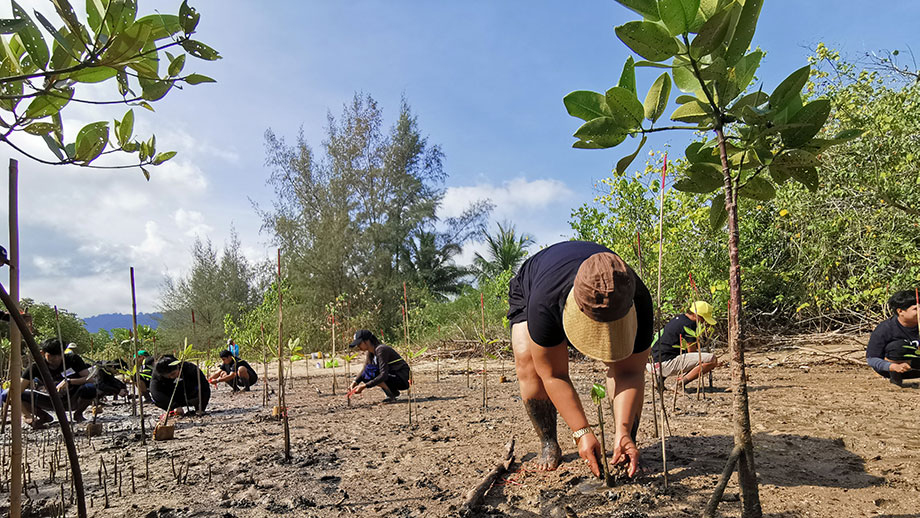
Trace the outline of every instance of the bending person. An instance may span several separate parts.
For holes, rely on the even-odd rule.
[[[918,335],[918,309],[915,292],[905,290],[893,294],[888,301],[889,307],[893,313],[892,317],[879,324],[870,336],[866,352],[867,363],[880,375],[889,379],[891,383],[901,387],[904,379],[920,379],[920,359],[908,357],[918,355],[917,349],[920,344],[920,335]]]
[[[237,392],[241,389],[244,391],[250,391],[250,387],[256,383],[258,379],[256,372],[246,361],[239,358],[228,350],[223,350],[219,354],[222,363],[217,371],[213,373],[208,377],[208,381],[213,383],[224,382],[231,387],[233,392]]]
[[[718,359],[713,353],[698,353],[697,332],[702,333],[706,324],[715,325],[711,305],[703,301],[695,301],[689,311],[673,318],[664,328],[659,338],[651,350],[651,356],[656,368],[660,368],[662,377],[666,378],[674,375],[678,375],[678,383],[685,383],[696,379],[702,374],[706,374],[718,366]],[[647,364],[647,370],[651,371],[652,366]]]
[[[582,457],[595,475],[600,475],[599,460],[605,455],[588,422],[578,394],[569,375],[569,344],[589,358],[603,362],[606,367],[607,392],[613,403],[615,430],[613,463],[627,463],[629,477],[637,472],[639,453],[635,441],[643,401],[645,368],[652,337],[652,301],[648,290],[633,270],[618,256],[605,247],[591,242],[567,241],[545,248],[524,262],[516,276],[510,281],[508,318],[511,324],[511,341],[522,400],[542,446],[542,451],[537,461],[538,468],[552,470],[560,464],[562,454],[557,438],[557,410],[572,431],[572,439]]]
[[[90,372],[89,367],[80,356],[74,353],[64,356],[65,346],[56,337],[41,342],[40,351],[46,362],[55,386],[51,387],[42,387],[41,391],[35,389],[41,382],[38,366],[34,364],[22,373],[23,389],[21,396],[24,411],[27,415],[26,420],[33,428],[41,428],[54,419],[45,410],[54,410],[49,392],[53,390],[58,392],[63,400],[66,409],[68,402],[68,394],[73,421],[84,422],[83,412],[96,397],[96,389],[94,384],[90,382]]]
[[[180,362],[172,355],[165,355],[158,360],[155,365],[149,389],[153,401],[156,406],[165,411],[176,410],[177,415],[183,415],[185,407],[192,407],[196,409],[199,415],[203,415],[207,407],[211,394],[209,382],[202,371],[192,363],[186,362]]]
[[[352,383],[351,388],[358,395],[366,389],[379,386],[387,396],[385,402],[394,402],[402,390],[409,388],[410,372],[409,366],[393,348],[381,343],[371,331],[365,330],[359,330],[355,334],[353,342],[348,346],[366,353],[365,366]]]

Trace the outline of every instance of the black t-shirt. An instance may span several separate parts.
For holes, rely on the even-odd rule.
[[[871,333],[867,348],[866,355],[869,365],[878,370],[888,370],[885,358],[897,361],[906,361],[903,355],[912,353],[912,349],[918,345],[918,326],[906,327],[900,324],[897,314],[879,324],[875,330]],[[904,348],[909,345],[911,349]]]
[[[180,386],[174,390],[178,393],[183,393],[188,397],[193,397],[198,391],[198,386],[206,387],[209,383],[203,372],[194,364],[188,362],[182,362],[180,374],[176,380],[155,374],[151,381],[150,391],[165,394],[171,394],[177,382]]]
[[[228,364],[221,363],[220,370],[228,374],[236,370],[240,367],[244,367],[251,372],[255,372],[247,361],[239,359],[238,357],[234,357],[234,361]]]
[[[62,381],[65,377],[64,368],[66,362],[66,378],[79,378],[81,372],[90,368],[78,354],[70,354],[66,354],[62,362],[55,368],[48,367],[53,381],[58,382]],[[26,380],[41,379],[38,366],[34,362],[31,368],[24,370],[22,374],[22,379]]]
[[[682,353],[678,347],[681,343],[681,338],[687,344],[696,342],[696,338],[688,334],[685,327],[695,332],[697,323],[692,320],[684,313],[675,317],[666,324],[658,340],[652,348],[651,356],[654,362],[664,362],[675,358]]]
[[[607,248],[596,243],[581,241],[566,241],[547,247],[525,261],[513,282],[520,290],[523,301],[529,333],[534,342],[545,347],[555,346],[566,340],[563,324],[563,311],[567,297],[573,286],[575,277],[581,264],[593,254],[612,252]],[[653,313],[650,292],[634,271],[635,285],[634,302],[638,325],[634,352],[644,351],[650,346],[652,339]]]

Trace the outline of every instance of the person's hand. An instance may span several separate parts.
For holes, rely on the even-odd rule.
[[[355,390],[354,394],[359,394],[361,393],[367,388],[365,383],[361,382],[363,383],[358,384],[354,389]]]
[[[68,385],[68,381],[69,380],[65,379],[63,380],[57,384],[56,389],[59,393],[65,390]]]
[[[892,362],[889,369],[890,371],[900,373],[906,373],[912,369],[910,363],[902,362]]]
[[[579,456],[585,460],[594,476],[599,477],[601,473],[598,461],[603,458],[604,453],[599,442],[593,433],[587,433],[578,439],[578,446]]]
[[[615,442],[616,445],[613,454],[613,463],[616,464],[626,463],[628,469],[627,473],[629,477],[634,476],[638,469],[639,452],[631,437],[627,434],[617,435]]]

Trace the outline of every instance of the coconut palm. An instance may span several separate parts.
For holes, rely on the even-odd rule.
[[[497,224],[499,230],[493,236],[483,227],[482,232],[484,240],[488,246],[487,258],[476,252],[473,261],[473,268],[479,281],[492,277],[506,270],[516,271],[523,262],[528,254],[527,248],[535,243],[532,237],[517,233],[514,223],[506,222]]]
[[[402,265],[404,273],[414,282],[420,283],[425,286],[433,296],[439,300],[447,300],[447,296],[459,294],[464,284],[462,279],[469,274],[468,270],[454,264],[453,257],[462,252],[459,244],[444,241],[443,236],[434,232],[424,231],[418,231],[414,240],[410,240],[407,247],[402,252],[404,258]]]

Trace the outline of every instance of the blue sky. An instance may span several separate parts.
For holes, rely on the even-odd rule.
[[[564,111],[562,96],[576,89],[604,90],[615,84],[629,51],[616,37],[612,27],[639,17],[612,1],[546,2],[475,0],[447,2],[387,0],[369,1],[286,1],[192,0],[202,14],[198,37],[220,51],[224,59],[212,64],[190,59],[185,68],[212,76],[219,82],[174,91],[156,105],[157,114],[137,112],[139,131],[156,133],[160,148],[181,152],[172,162],[155,170],[149,184],[138,172],[105,172],[39,167],[22,160],[23,296],[58,304],[82,315],[129,311],[128,266],[137,267],[140,311],[154,311],[165,274],[184,274],[189,263],[189,247],[197,234],[222,246],[232,224],[240,234],[247,255],[254,260],[272,254],[268,236],[259,233],[260,222],[249,201],[270,205],[271,191],[265,184],[263,134],[268,127],[291,140],[301,126],[314,149],[320,148],[327,110],[337,114],[357,90],[377,98],[389,123],[405,95],[418,117],[421,130],[446,153],[447,192],[441,214],[449,215],[474,198],[488,197],[498,205],[493,219],[509,219],[544,245],[565,237],[570,210],[593,199],[593,183],[606,176],[632,143],[607,151],[573,150],[571,134],[579,124]],[[758,74],[768,92],[791,71],[805,64],[810,48],[822,41],[855,59],[866,52],[912,46],[920,3],[904,0],[879,2],[766,0],[754,43],[769,52]],[[118,116],[125,110],[107,111],[79,107],[66,115],[75,124]],[[679,156],[690,135],[682,134],[653,139],[654,150],[669,146]],[[180,1],[140,1],[140,12],[177,12]],[[639,73],[640,97],[658,74]],[[26,8],[52,12],[47,1],[22,2]],[[8,17],[8,4],[0,12]]]

